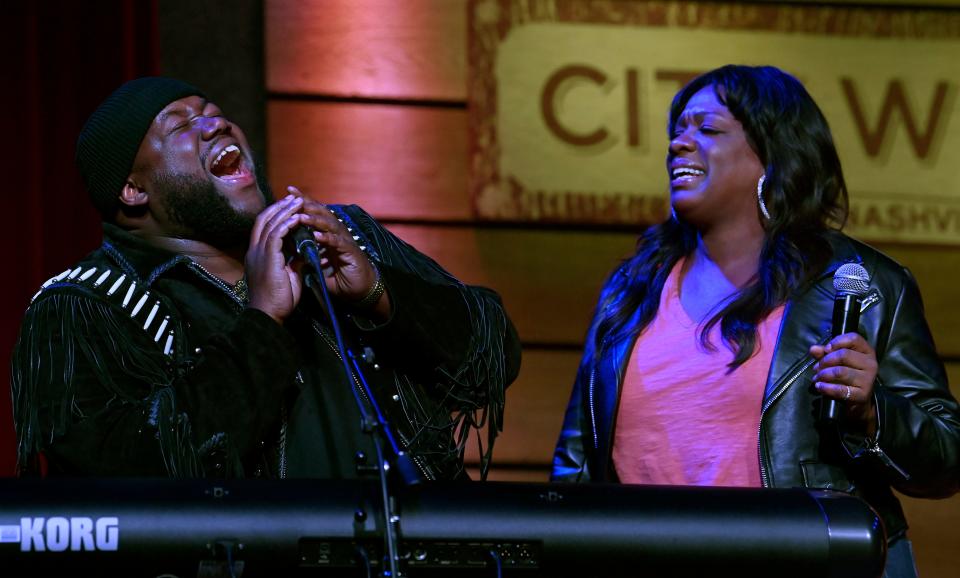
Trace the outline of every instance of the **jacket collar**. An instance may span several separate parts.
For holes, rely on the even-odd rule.
[[[103,229],[103,242],[101,248],[108,257],[118,265],[125,273],[135,276],[142,284],[151,285],[160,275],[179,264],[186,264],[192,262],[189,257],[166,250],[158,248],[147,241],[113,224],[105,222],[101,225]]]
[[[828,235],[827,239],[830,244],[833,256],[819,277],[817,282],[822,282],[823,279],[828,277],[832,279],[833,273],[842,265],[848,263],[864,263],[861,251],[859,250],[855,241],[849,237],[839,232],[833,232]]]

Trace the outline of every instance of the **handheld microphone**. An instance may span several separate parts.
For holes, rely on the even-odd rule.
[[[859,321],[862,299],[868,292],[870,278],[868,273],[862,265],[855,263],[848,263],[839,267],[834,275],[833,284],[836,293],[832,318],[831,338],[847,333],[857,331]],[[839,406],[837,400],[832,398],[824,398],[821,413],[821,420],[829,422],[836,421],[839,416]]]

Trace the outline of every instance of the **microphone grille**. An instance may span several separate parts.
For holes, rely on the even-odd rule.
[[[870,278],[866,269],[861,265],[857,263],[846,263],[838,268],[835,273],[833,279],[833,284],[835,291],[840,294],[848,294],[862,296],[868,292]]]

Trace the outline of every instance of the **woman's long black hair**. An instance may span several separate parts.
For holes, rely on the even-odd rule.
[[[831,255],[827,232],[841,228],[847,216],[848,198],[841,166],[826,119],[800,82],[777,68],[728,65],[696,77],[675,96],[671,105],[668,132],[670,136],[690,97],[705,87],[713,87],[719,101],[742,123],[748,141],[765,167],[764,199],[772,218],[763,220],[765,234],[756,281],[743,289],[700,328],[701,343],[710,348],[706,335],[719,322],[724,342],[736,354],[729,366],[731,371],[752,357],[756,346],[756,327],[771,311],[788,300],[790,294],[822,270]],[[639,239],[637,252],[610,276],[604,288],[587,339],[588,358],[600,353],[606,343],[639,334],[655,316],[664,282],[677,260],[692,253],[697,244],[697,230],[672,217],[646,230]]]

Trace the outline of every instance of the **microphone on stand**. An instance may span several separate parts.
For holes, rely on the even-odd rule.
[[[858,327],[862,300],[868,291],[870,278],[866,269],[858,263],[846,263],[838,268],[833,277],[833,285],[836,293],[832,318],[831,338],[847,333],[857,331]],[[840,408],[837,400],[833,398],[824,398],[821,413],[821,420],[828,422],[835,422],[839,417]]]
[[[305,225],[298,225],[288,234],[287,239],[289,239],[290,247],[288,252],[293,251],[300,255],[310,263],[315,258],[319,260],[320,250],[314,238],[312,228]]]
[[[332,272],[332,268],[328,267],[323,270],[320,265],[320,259],[326,249],[319,247],[313,235],[314,229],[305,225],[298,225],[286,237],[286,253],[291,257],[295,254],[300,255],[306,263],[310,265],[318,276],[318,280],[325,276],[329,276]]]
[[[313,270],[315,283],[307,276],[305,283],[313,292],[321,306],[328,316],[336,342],[338,354],[343,365],[344,373],[351,385],[350,389],[361,416],[361,429],[370,436],[376,450],[381,493],[384,535],[385,567],[381,575],[393,578],[401,578],[406,575],[400,573],[399,534],[400,517],[397,512],[388,480],[388,471],[392,465],[396,467],[401,480],[406,485],[417,484],[420,478],[411,456],[399,448],[355,357],[346,347],[329,292],[322,277],[332,275],[332,266],[323,271],[320,264],[320,258],[325,249],[318,246],[313,235],[313,229],[300,224],[285,237],[296,251]],[[388,462],[384,455],[383,445],[379,436],[390,444],[393,460]],[[369,408],[352,384],[355,380],[365,393],[369,404]],[[357,373],[351,371],[348,359],[352,360]],[[289,245],[286,254],[291,254]]]

